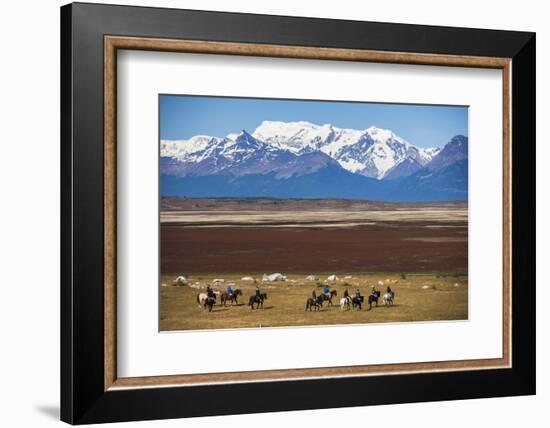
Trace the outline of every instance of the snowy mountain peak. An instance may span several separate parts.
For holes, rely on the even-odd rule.
[[[390,139],[395,138],[395,134],[392,131],[380,128],[374,126],[370,126],[372,127],[367,128],[366,132],[373,137],[377,137],[376,139],[380,142],[382,142]]]
[[[254,137],[269,144],[292,152],[298,154],[316,151],[329,139],[334,132],[332,125],[327,124],[322,126],[303,121],[293,122],[263,121],[260,125],[253,133]]]
[[[251,134],[244,130],[239,133],[231,133],[222,138],[203,135],[195,136],[187,140],[161,140],[161,156],[189,164],[207,160],[218,168],[230,168],[232,163],[250,162],[254,159],[264,156],[259,162],[272,163],[275,156],[285,153],[286,158],[312,153],[321,153],[331,158],[347,171],[382,180],[391,170],[393,177],[408,173],[416,168],[425,166],[438,154],[440,149],[425,149],[414,146],[397,135],[393,131],[372,126],[363,130],[338,128],[330,124],[319,125],[306,121],[286,122],[265,120]],[[395,168],[406,161],[400,169]]]
[[[377,144],[390,144],[396,142],[403,145],[408,148],[410,144],[390,130],[374,127],[376,126],[370,126],[366,131],[373,139]]]
[[[161,140],[160,148],[162,156],[178,159],[184,159],[188,156],[206,149],[216,144],[221,140],[219,138],[205,135],[198,135],[186,140]]]
[[[234,142],[242,144],[249,144],[254,145],[256,146],[261,144],[260,142],[245,130],[243,130],[238,134],[237,134],[233,140]]]

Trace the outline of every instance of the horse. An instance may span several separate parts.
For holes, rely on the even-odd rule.
[[[203,307],[203,309],[208,309],[208,312],[211,312],[213,306],[216,302],[216,298],[214,296],[210,296],[209,297],[207,293],[201,293],[197,294],[197,302],[199,306]]]
[[[340,307],[342,311],[346,309],[349,310],[351,307],[351,301],[352,299],[348,296],[341,299],[340,300]]]
[[[383,297],[384,301],[384,305],[393,305],[394,293],[395,292],[392,291],[385,293]]]
[[[320,306],[321,308],[324,300],[322,296],[323,295],[320,295],[315,298],[311,297],[308,298],[306,302],[305,308],[306,312],[307,310],[311,311],[313,309],[320,310]]]
[[[357,306],[360,311],[362,308],[362,304],[364,301],[364,296],[353,296],[355,297],[351,298],[352,308],[354,308],[354,310]]]
[[[228,292],[223,292],[221,295],[221,300],[220,304],[224,306],[226,306],[226,302],[230,300],[232,306],[234,304],[232,303],[238,304],[238,296],[242,295],[242,290],[240,289],[235,289],[232,294],[226,293]]]
[[[261,307],[263,310],[263,306],[264,300],[267,300],[267,293],[260,293],[260,295],[254,295],[250,296],[248,305],[250,306],[253,311],[254,307],[254,303],[258,306],[255,308],[259,309]]]
[[[373,309],[372,308],[372,304],[373,302],[377,304],[375,305],[378,306],[378,301],[380,297],[380,292],[379,290],[375,290],[370,294],[368,298],[369,310]]]
[[[332,300],[333,297],[337,296],[337,291],[335,290],[331,290],[329,294],[321,294],[320,297],[322,297],[323,301],[327,301],[329,302],[328,305],[331,306],[333,305]]]

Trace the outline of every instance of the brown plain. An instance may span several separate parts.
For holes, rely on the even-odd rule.
[[[467,273],[468,249],[468,214],[465,203],[424,204],[393,204],[335,200],[299,200],[182,199],[178,200],[162,200],[161,223],[161,274],[187,275],[191,273],[274,272],[290,273],[295,272],[310,273],[331,271],[335,273],[358,272],[452,272]]]

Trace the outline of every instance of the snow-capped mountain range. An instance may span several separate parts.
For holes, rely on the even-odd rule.
[[[230,196],[240,197],[257,196],[291,198],[354,198],[399,201],[461,200],[467,199],[468,182],[467,178],[468,138],[457,135],[441,148],[420,148],[409,143],[389,130],[372,127],[364,130],[342,129],[329,124],[318,125],[307,122],[281,122],[265,121],[251,134],[245,131],[221,137],[199,135],[186,140],[161,140],[160,149],[161,196],[217,197]]]
[[[237,175],[254,172],[268,172],[277,166],[275,160],[280,157],[282,161],[286,162],[296,156],[317,152],[322,153],[333,159],[347,171],[378,179],[389,177],[395,178],[412,173],[426,165],[436,156],[440,149],[434,148],[425,149],[414,146],[389,130],[372,127],[364,130],[344,129],[335,127],[329,124],[319,125],[307,122],[287,122],[265,121],[251,134],[245,131],[221,137],[199,135],[186,140],[161,140],[161,157],[172,159],[181,165],[179,171],[181,175],[191,174],[204,175],[230,170]],[[187,165],[184,169],[181,164]]]

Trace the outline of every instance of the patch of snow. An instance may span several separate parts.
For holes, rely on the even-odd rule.
[[[363,170],[365,167],[365,165],[357,160],[353,159],[348,159],[350,160],[338,160],[339,164],[345,169],[351,172],[357,172]]]
[[[185,159],[188,155],[203,151],[209,147],[212,143],[221,141],[222,139],[215,137],[203,135],[198,135],[186,140],[161,140],[160,145],[160,155],[163,157],[170,157],[178,159]]]

